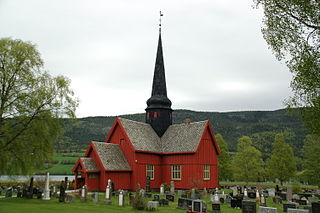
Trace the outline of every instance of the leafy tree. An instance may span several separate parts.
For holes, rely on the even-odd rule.
[[[276,178],[280,180],[281,186],[283,183],[283,181],[287,181],[295,175],[296,169],[296,164],[295,159],[292,148],[286,143],[285,144],[285,139],[283,134],[278,134],[275,136],[275,140],[273,144],[272,143],[273,148],[272,153],[268,161],[268,165],[269,173],[272,178],[276,179]]]
[[[52,146],[53,141],[60,135],[60,128],[58,118],[63,117],[75,117],[74,113],[78,103],[70,87],[70,81],[64,76],[51,77],[47,72],[43,71],[43,62],[36,48],[32,43],[8,38],[4,38],[0,40],[0,148],[1,152],[0,165],[0,174],[27,174],[31,172],[36,168],[41,168],[46,160],[50,159],[53,151]]]
[[[252,142],[250,137],[246,136],[242,136],[238,141],[237,147],[237,151],[234,157],[233,162],[234,178],[237,180],[249,182],[250,181],[262,181],[264,176],[264,173],[262,156],[261,152],[252,146]]]
[[[320,187],[320,160],[319,156],[320,150],[320,137],[315,135],[308,135],[305,140],[303,148],[304,160],[303,162],[305,171],[304,170],[304,174],[307,178],[308,182],[313,183],[311,184],[316,184]]]
[[[291,84],[294,94],[287,102],[289,107],[301,107],[302,111],[302,115],[308,128],[315,134],[320,134],[320,38],[320,0],[254,0],[257,6],[262,6],[264,11],[264,15],[262,31],[264,38],[273,51],[278,60],[285,60],[289,69],[293,74],[293,79]]]
[[[230,179],[232,176],[232,171],[231,158],[228,151],[228,145],[223,138],[221,134],[217,134],[215,137],[218,145],[220,149],[221,153],[219,156],[218,160],[218,164],[219,178],[221,180],[230,180]]]

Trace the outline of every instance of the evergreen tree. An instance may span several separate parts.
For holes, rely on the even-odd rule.
[[[304,159],[303,163],[305,171],[304,170],[304,175],[309,183],[318,185],[320,188],[320,156],[319,158],[320,150],[320,137],[315,135],[308,135],[305,140],[304,143],[303,151]]]
[[[223,138],[221,134],[217,134],[215,137],[218,145],[220,149],[221,153],[219,156],[218,161],[219,180],[230,180],[232,176],[232,172],[231,159],[229,154],[228,145]]]
[[[242,136],[238,141],[237,147],[237,151],[234,157],[233,162],[233,173],[234,177],[236,180],[249,182],[250,181],[263,181],[264,179],[264,173],[262,156],[261,152],[252,146],[252,142],[251,138],[247,136]]]
[[[273,144],[272,143],[273,148],[272,153],[268,161],[268,167],[270,176],[274,179],[279,179],[282,186],[283,182],[283,181],[287,181],[295,175],[296,169],[296,165],[295,158],[293,153],[293,149],[286,143],[285,144],[285,139],[283,134],[278,134],[275,136],[275,140]]]

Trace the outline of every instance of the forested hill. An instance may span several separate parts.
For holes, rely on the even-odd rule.
[[[215,134],[220,133],[228,143],[230,151],[236,151],[236,140],[243,136],[250,136],[253,140],[255,146],[263,152],[269,152],[276,133],[281,132],[285,132],[286,140],[294,149],[299,156],[300,149],[303,145],[303,141],[307,133],[301,121],[296,117],[288,114],[286,110],[282,109],[274,111],[250,111],[228,112],[221,113],[219,112],[201,112],[186,110],[175,110],[173,113],[173,123],[182,123],[186,118],[190,118],[192,122],[204,120],[210,120]],[[99,116],[95,117],[78,118],[75,123],[67,119],[63,120],[63,128],[64,134],[55,144],[57,151],[77,151],[85,149],[90,141],[102,141],[104,140],[116,117],[117,116],[108,116],[106,117]],[[121,117],[141,122],[145,122],[145,113],[122,115],[118,116]]]

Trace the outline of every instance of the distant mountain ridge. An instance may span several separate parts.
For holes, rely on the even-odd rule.
[[[273,111],[249,111],[227,112],[204,112],[181,109],[173,111],[173,123],[183,123],[186,118],[190,118],[192,122],[206,120],[210,120],[215,134],[220,133],[228,143],[230,151],[235,151],[237,139],[243,136],[251,136],[254,134],[258,134],[268,132],[279,132],[288,131],[292,133],[291,144],[297,152],[301,149],[304,139],[308,132],[304,127],[302,122],[298,117],[288,114],[286,110],[282,109]],[[121,117],[141,122],[145,122],[145,113],[139,113],[116,116],[101,116],[80,118],[73,122],[68,119],[63,119],[63,135],[55,144],[57,151],[74,151],[86,148],[86,147],[90,141],[103,141],[111,127],[116,117]]]

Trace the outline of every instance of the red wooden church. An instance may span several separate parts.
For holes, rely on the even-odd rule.
[[[134,190],[138,183],[144,188],[147,176],[151,178],[151,188],[159,188],[162,183],[169,184],[172,179],[175,183],[175,188],[181,189],[200,188],[213,188],[218,187],[219,183],[218,176],[218,156],[220,152],[217,144],[209,121],[193,122],[186,122],[182,124],[172,124],[172,115],[171,102],[167,96],[164,64],[163,59],[161,33],[160,31],[156,59],[151,97],[147,100],[146,117],[146,123],[138,122],[122,118],[116,119],[104,142],[97,142],[91,141],[83,158],[79,158],[72,170],[75,174],[75,180],[77,189],[86,184],[89,190],[95,190],[104,191],[107,185],[108,178],[112,180],[116,189],[123,189]]]

